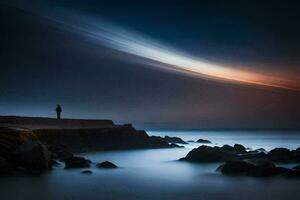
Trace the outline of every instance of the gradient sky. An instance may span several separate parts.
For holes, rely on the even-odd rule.
[[[286,1],[272,1],[272,3],[257,1],[140,1],[113,0],[107,1],[61,1],[9,1],[0,3],[1,42],[0,57],[0,115],[54,116],[55,104],[60,103],[63,108],[63,116],[71,118],[108,118],[120,123],[129,122],[144,128],[300,128],[300,17],[298,4]]]

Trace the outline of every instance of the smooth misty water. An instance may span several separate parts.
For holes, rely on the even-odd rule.
[[[269,178],[265,179],[245,177],[230,177],[219,174],[215,170],[219,164],[195,164],[176,161],[187,154],[194,147],[200,146],[192,142],[183,149],[162,149],[98,152],[82,154],[94,162],[99,162],[107,160],[111,161],[121,167],[117,169],[109,170],[97,169],[94,164],[89,168],[93,171],[93,175],[85,175],[80,173],[83,169],[63,170],[63,164],[59,166],[51,171],[40,176],[26,176],[4,177],[0,178],[0,196],[2,200],[11,199],[52,199],[72,200],[117,199],[180,199],[184,200],[189,199],[193,200],[210,199],[285,199],[300,199],[300,179],[293,180],[281,178]],[[151,135],[162,135],[179,136],[186,140],[195,140],[200,138],[209,139],[216,145],[240,143],[248,147],[254,148],[258,148],[262,147],[269,150],[274,147],[282,147],[295,148],[300,146],[300,133],[292,132],[251,132],[239,131],[217,132],[211,131],[207,132],[191,131],[154,131],[147,131]]]

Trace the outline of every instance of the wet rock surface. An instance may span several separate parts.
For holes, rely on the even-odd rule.
[[[162,139],[168,143],[172,143],[183,144],[189,144],[181,139],[182,138],[176,137],[172,137],[166,136]]]
[[[211,141],[204,139],[199,139],[198,138],[197,143],[209,144],[213,143]]]
[[[65,164],[65,169],[78,168],[86,168],[90,167],[91,162],[90,160],[83,158],[85,157],[81,157],[73,156],[75,157],[68,158],[64,160]]]
[[[116,164],[115,166],[115,164],[108,161],[103,161],[105,162],[98,163],[96,166],[99,168],[105,168],[109,169],[110,168],[111,169],[118,168]]]

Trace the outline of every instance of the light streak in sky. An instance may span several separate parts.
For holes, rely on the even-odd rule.
[[[91,39],[95,43],[119,51],[145,59],[145,63],[149,64],[149,61],[153,61],[152,66],[158,67],[163,69],[185,73],[202,78],[235,83],[262,86],[268,86],[278,88],[282,88],[290,90],[300,91],[300,83],[299,79],[291,79],[283,74],[279,76],[269,71],[262,73],[263,72],[245,70],[245,68],[234,66],[227,66],[220,64],[216,64],[205,61],[198,58],[192,57],[144,36],[140,34],[121,28],[118,26],[96,18],[88,17],[79,14],[68,12],[64,10],[62,15],[53,12],[43,13],[38,13],[52,20],[59,27],[75,33],[85,38]]]

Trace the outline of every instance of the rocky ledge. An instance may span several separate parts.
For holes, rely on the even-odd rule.
[[[54,159],[60,160],[65,162],[67,168],[79,167],[84,166],[88,167],[89,161],[79,157],[74,157],[72,153],[78,153],[92,151],[116,150],[135,149],[158,148],[167,148],[178,147],[178,145],[168,143],[164,138],[156,137],[150,137],[144,130],[137,130],[129,124],[121,125],[116,125],[109,120],[98,120],[99,124],[97,126],[97,120],[59,120],[44,118],[29,118],[0,117],[0,174],[12,174],[21,170],[38,172],[51,169],[52,165],[56,163]],[[78,128],[71,128],[73,124],[76,127]]]

